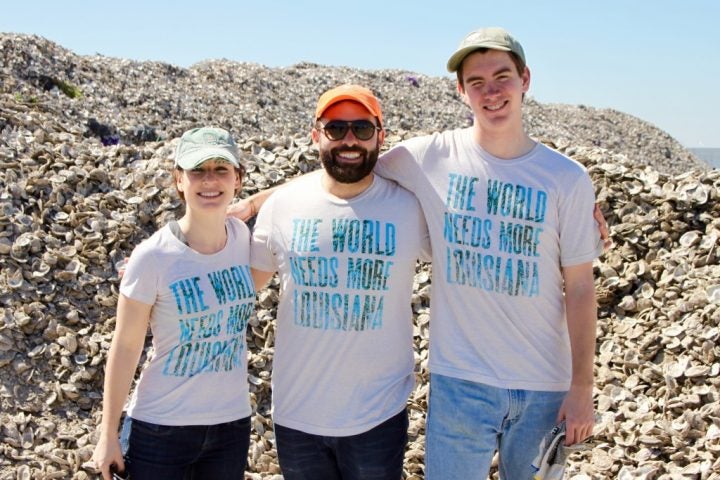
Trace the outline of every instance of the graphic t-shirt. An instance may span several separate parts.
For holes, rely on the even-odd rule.
[[[139,245],[132,253],[122,280],[120,292],[133,300],[152,305],[150,327],[153,335],[151,360],[143,371],[131,398],[128,413],[132,418],[162,425],[209,425],[223,423],[245,417],[251,414],[247,374],[246,326],[254,308],[255,292],[249,265],[250,234],[246,225],[237,219],[227,219],[226,224],[228,236],[226,246],[215,254],[200,254],[184,244],[165,226]]]
[[[380,158],[377,173],[397,181],[415,194],[423,208],[433,243],[433,263],[430,334],[430,372],[502,388],[554,391],[568,390],[571,377],[571,355],[566,321],[561,268],[591,262],[603,251],[599,233],[593,218],[594,192],[589,176],[581,164],[539,143],[527,155],[509,160],[494,157],[476,144],[470,127],[412,139],[397,146]]]
[[[413,279],[418,258],[429,258],[429,242],[427,229],[416,197],[393,182],[375,176],[372,186],[359,195],[346,201],[326,192],[321,185],[322,170],[292,182],[272,195],[260,211],[253,234],[252,249],[252,267],[264,271],[278,271],[281,284],[273,364],[273,418],[275,423],[316,435],[347,436],[367,431],[401,411],[414,385],[413,329],[411,303]]]

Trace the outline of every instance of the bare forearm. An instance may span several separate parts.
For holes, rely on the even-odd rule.
[[[571,351],[572,373],[571,384],[558,414],[557,421],[566,421],[566,435],[565,444],[570,445],[581,441],[592,434],[594,420],[593,409],[593,366],[594,362],[597,312],[591,262],[585,264],[563,268],[567,322]]]
[[[228,206],[227,215],[246,221],[255,216],[268,198],[277,190],[313,172],[308,172],[292,178],[284,183],[257,192],[243,199],[237,201]]]
[[[597,311],[594,292],[593,288],[571,288],[570,292],[566,292],[566,308],[568,331],[570,340],[572,360],[572,385],[579,386],[593,386],[593,368],[596,340],[596,325]]]
[[[277,186],[256,193],[243,199],[237,201],[228,206],[227,211],[227,215],[246,221],[257,215],[259,210],[267,199],[276,189],[282,186]]]
[[[594,335],[590,335],[587,331],[582,331],[570,336],[575,340],[571,340],[572,358],[572,377],[571,384],[578,386],[590,386],[594,385],[593,370],[595,339]],[[588,330],[594,327],[594,321],[592,326],[587,322],[581,330]]]
[[[257,192],[251,196],[247,197],[247,199],[253,209],[253,215],[257,214],[257,213],[264,203],[277,189],[282,187],[282,185],[270,188]]]
[[[121,294],[118,303],[116,327],[109,352],[106,366],[104,387],[102,429],[106,433],[114,435],[117,430],[124,403],[127,398],[143,347],[152,306],[132,300]]]
[[[103,412],[101,425],[103,434],[115,435],[118,429],[123,407],[127,398],[142,349],[142,344],[135,348],[122,346],[114,339],[109,352],[105,375],[103,401]]]

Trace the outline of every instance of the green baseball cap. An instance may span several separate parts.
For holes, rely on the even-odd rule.
[[[450,72],[456,72],[459,68],[465,58],[471,53],[476,50],[484,48],[511,52],[517,55],[521,59],[523,63],[526,63],[524,52],[520,43],[508,32],[502,28],[498,27],[488,27],[475,30],[467,35],[447,62],[447,70]]]
[[[198,167],[207,160],[219,158],[227,161],[237,168],[240,168],[239,153],[235,142],[229,132],[223,129],[215,127],[203,127],[189,130],[182,135],[175,154],[175,164],[184,170],[191,170]]]

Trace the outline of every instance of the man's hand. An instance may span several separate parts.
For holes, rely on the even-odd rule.
[[[253,200],[246,199],[242,199],[238,201],[229,205],[226,211],[227,216],[231,216],[239,219],[246,222],[257,214],[257,210]]]
[[[593,215],[598,225],[599,230],[605,251],[609,249],[614,245],[609,235],[609,230],[607,222],[598,204],[596,203],[594,208]]]
[[[123,260],[119,261],[115,264],[115,267],[118,272],[118,276],[121,280],[123,278],[127,265],[127,263],[129,259],[129,257],[124,257]]]
[[[582,442],[592,434],[594,425],[594,411],[592,395],[592,386],[571,386],[558,413],[557,424],[564,420],[566,423],[566,430],[565,445],[567,446]]]

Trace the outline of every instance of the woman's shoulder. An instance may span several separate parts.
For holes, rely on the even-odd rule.
[[[131,257],[140,258],[156,257],[166,255],[182,254],[185,247],[181,240],[177,239],[170,228],[168,223],[156,231],[149,237],[145,239],[141,242],[133,249]]]
[[[235,217],[227,217],[226,223],[228,230],[232,232],[235,238],[245,239],[249,239],[250,235],[250,229],[244,221],[239,219]]]

